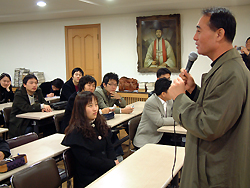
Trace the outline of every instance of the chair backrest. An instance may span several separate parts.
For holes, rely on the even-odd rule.
[[[69,149],[63,152],[63,159],[66,173],[67,177],[68,181],[69,180],[74,176],[75,170],[75,166],[74,157],[71,149]]]
[[[130,122],[128,122],[129,128],[129,138],[132,142],[133,144],[133,140],[135,136],[137,129],[138,126],[141,119],[141,116],[136,116],[138,117],[135,117],[128,121]]]
[[[60,132],[60,125],[63,119],[64,115],[64,113],[62,114],[58,114],[54,116],[54,121],[57,133],[58,132]]]
[[[7,107],[3,109],[3,115],[6,129],[7,128],[9,128],[9,125],[10,115],[12,107]]]
[[[34,132],[30,133],[29,133],[25,135],[23,135],[16,137],[6,140],[6,141],[9,145],[10,149],[12,149],[21,145],[34,141],[38,139],[38,135]]]
[[[46,160],[45,160],[25,169],[18,172],[11,176],[11,183],[12,187],[17,188],[35,188],[33,187],[40,188],[57,188],[61,185],[61,181],[56,164],[55,160],[51,158]]]

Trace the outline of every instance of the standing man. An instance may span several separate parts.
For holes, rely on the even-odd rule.
[[[172,48],[170,44],[166,39],[165,41],[162,37],[162,34],[163,30],[160,23],[159,23],[156,28],[155,33],[156,34],[156,38],[150,45],[147,52],[144,64],[144,67],[169,67],[171,68],[176,67],[176,62],[174,53]]]
[[[250,37],[248,37],[246,41],[245,48],[244,46],[240,46],[240,49],[242,58],[246,65],[249,70],[250,70]],[[236,46],[235,46],[236,48],[238,47]]]
[[[201,187],[204,188],[212,187],[229,188],[248,188],[250,184],[250,180],[249,176],[250,172],[250,115],[250,91],[248,91],[250,82],[250,75],[248,70],[244,64],[240,55],[232,45],[236,30],[236,20],[230,11],[225,8],[215,8],[203,10],[203,14],[198,23],[196,33],[194,36],[195,43],[199,54],[209,57],[212,61],[210,72],[202,75],[202,83],[200,88],[196,85],[191,75],[186,70],[182,69],[180,75],[181,78],[177,78],[169,89],[170,94],[174,100],[173,111],[174,120],[187,129],[186,152],[180,187],[195,188]]]
[[[75,92],[78,92],[78,84],[81,77],[84,76],[84,73],[81,68],[74,68],[72,71],[72,77],[63,85],[61,94],[60,99],[60,101],[68,101],[69,97]]]

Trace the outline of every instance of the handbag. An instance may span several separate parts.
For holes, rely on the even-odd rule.
[[[9,171],[21,166],[27,163],[27,158],[26,154],[20,154],[14,157],[8,158],[3,159],[5,160],[0,161],[0,171],[1,173]]]
[[[51,108],[53,108],[55,110],[61,110],[66,108],[68,101],[59,101],[61,102],[57,102],[50,104]]]
[[[111,112],[107,114],[102,114],[105,118],[107,120],[113,119],[114,117],[114,112]]]

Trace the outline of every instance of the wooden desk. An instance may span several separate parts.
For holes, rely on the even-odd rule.
[[[53,103],[61,101],[60,100],[60,96],[56,96],[52,97],[45,97],[44,99],[50,103]]]
[[[112,128],[125,122],[133,118],[134,117],[135,117],[142,114],[145,103],[144,101],[138,101],[134,103],[133,103],[127,106],[133,106],[134,104],[134,109],[132,113],[130,114],[115,114],[115,117],[113,119],[107,120],[107,124]]]
[[[11,149],[11,152],[12,156],[16,156],[18,153],[21,154],[26,154],[28,162],[24,165],[8,172],[4,173],[0,173],[0,181],[4,180],[8,178],[13,174],[34,164],[48,158],[57,156],[63,153],[63,151],[67,150],[69,148],[60,144],[63,139],[65,134],[59,134],[57,133],[40,139],[21,146]]]
[[[0,104],[0,110],[1,112],[4,108],[8,107],[12,107],[13,102],[6,102],[8,103],[4,103]]]
[[[175,147],[173,146],[162,145],[152,144],[147,144],[113,168],[106,173],[102,176],[90,184],[87,188],[97,188],[101,187],[118,188],[136,188],[134,187],[142,188],[158,188],[165,187],[171,182],[172,178],[172,170],[175,151],[174,153]],[[174,170],[174,177],[183,166],[185,151],[185,147],[177,147],[177,153],[176,162]]]
[[[65,112],[64,108],[63,110],[54,110],[51,112],[30,112],[16,115],[16,117],[21,118],[31,119],[35,121],[33,122],[34,128],[34,133],[35,131],[38,135],[39,133],[39,126],[43,126],[44,124],[45,123],[41,121],[43,120],[46,121],[45,124],[49,124],[48,123],[49,122],[45,120],[46,118],[50,118],[54,116],[55,115],[59,114],[63,114]],[[48,121],[51,123],[51,121],[55,121],[53,119]]]
[[[158,132],[170,133],[174,133],[174,126],[163,126],[157,129]],[[178,134],[186,134],[187,132],[187,130],[181,126],[180,125],[176,125],[175,128],[175,132]]]

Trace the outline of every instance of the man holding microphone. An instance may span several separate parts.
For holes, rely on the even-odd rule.
[[[201,55],[207,56],[213,61],[209,72],[202,75],[202,81],[201,88],[196,85],[193,78],[186,70],[182,69],[180,75],[171,86],[168,91],[174,101],[173,108],[173,116],[175,121],[187,129],[185,160],[181,178],[181,188],[196,188],[200,187],[204,188],[211,187],[236,188],[249,187],[250,183],[250,115],[250,93],[248,89],[250,85],[250,75],[248,70],[244,64],[240,55],[232,45],[236,29],[236,20],[229,10],[222,8],[211,8],[202,11],[203,15],[200,19],[196,27],[197,29],[194,38],[196,42],[198,53]]]

